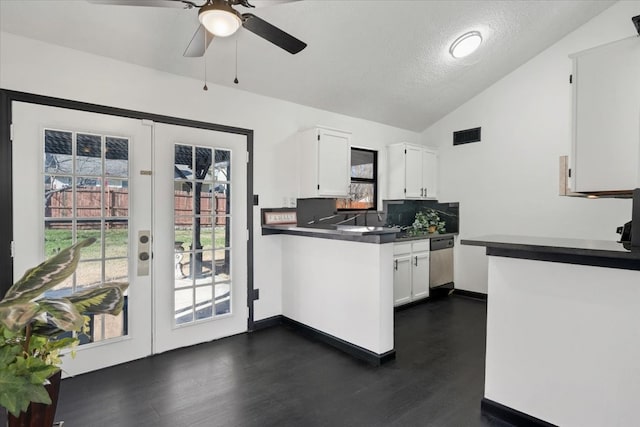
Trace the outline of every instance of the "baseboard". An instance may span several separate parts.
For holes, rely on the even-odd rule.
[[[396,355],[395,349],[382,354],[378,354],[321,331],[284,316],[282,316],[282,323],[291,326],[309,338],[317,340],[332,346],[356,358],[369,363],[375,366],[379,366],[387,362],[395,359]]]
[[[481,409],[482,413],[496,418],[507,423],[520,427],[558,427],[555,425],[498,403],[489,399],[483,398],[481,402]]]
[[[464,290],[459,289],[455,289],[453,293],[455,295],[471,298],[476,299],[487,301],[487,295],[486,293],[482,293]]]
[[[256,331],[276,326],[283,324],[283,315],[277,315],[271,317],[255,321],[254,320],[252,331]]]

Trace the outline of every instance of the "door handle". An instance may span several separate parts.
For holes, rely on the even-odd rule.
[[[416,255],[414,258],[414,264],[417,268],[418,264],[418,258]]]
[[[397,272],[398,268],[398,260],[396,260],[398,259],[394,260],[394,270],[396,270]]]
[[[141,230],[138,234],[138,250],[137,273],[138,276],[148,276],[150,268],[150,230]]]

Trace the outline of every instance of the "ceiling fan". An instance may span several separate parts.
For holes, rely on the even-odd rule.
[[[204,4],[198,5],[195,1],[185,0],[86,0],[91,3],[100,4],[163,7],[168,7],[190,9],[199,8],[198,16],[200,24],[182,56],[189,57],[202,57],[214,37],[226,37],[232,35],[242,26],[246,29],[292,54],[296,54],[305,48],[307,44],[251,13],[240,13],[232,6],[241,6],[247,8],[255,7],[246,0],[204,0]]]

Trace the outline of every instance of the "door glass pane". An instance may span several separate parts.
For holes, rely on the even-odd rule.
[[[230,182],[231,178],[231,151],[227,150],[215,149],[215,162],[212,166],[213,170],[213,175],[216,182]]]
[[[215,315],[221,315],[226,314],[231,312],[230,307],[231,300],[230,287],[229,282],[224,284],[215,284]]]
[[[128,255],[129,239],[129,201],[128,180],[129,166],[128,139],[58,130],[44,130],[44,170],[45,256],[50,256],[58,251],[86,238],[95,238],[96,242],[81,250],[81,258],[75,273],[62,283],[46,293],[47,297],[62,297],[78,290],[99,286],[108,281],[128,281],[129,261]],[[127,335],[128,305],[125,301],[125,308],[119,316],[103,315],[92,316],[90,320],[90,335],[80,337],[83,344]]]
[[[128,215],[129,190],[128,185],[128,180],[110,178],[105,180],[104,189],[104,210],[105,208],[104,217],[127,217]]]
[[[118,259],[110,259],[104,261],[105,281],[108,282],[126,282],[128,279],[128,263],[126,258],[120,258]]]
[[[128,229],[128,222],[119,220],[110,220],[105,221],[104,238],[105,258],[112,258],[116,257],[125,258],[128,256],[128,244],[129,240]]]
[[[102,216],[101,207],[102,209],[102,198],[101,179],[97,177],[76,177],[76,197],[77,217],[91,217],[93,218]]]
[[[201,319],[211,318],[213,315],[213,290],[212,286],[205,286],[196,288],[195,302],[196,304],[196,310],[195,314],[196,320]]]
[[[189,146],[181,145],[175,145],[174,166],[174,176],[176,180],[186,180],[193,179],[193,147]]]
[[[92,175],[97,176],[102,175],[102,152],[101,137],[97,135],[78,134],[77,137],[76,174],[81,175]]]
[[[193,314],[193,290],[191,287],[186,289],[179,289],[175,291],[175,321],[176,325],[179,325],[187,323],[193,322],[194,319]]]
[[[45,193],[45,218],[68,218],[72,217],[73,201],[73,191],[72,178],[68,176],[44,175],[45,187],[44,185]]]
[[[195,185],[194,195],[195,197],[195,213],[202,216],[212,216],[212,210],[213,184],[201,183],[196,182]]]
[[[60,174],[70,174],[73,172],[72,139],[72,133],[70,132],[51,130],[45,130],[44,134],[45,142],[45,173]]]
[[[193,247],[193,242],[194,228],[193,223],[194,219],[193,216],[176,216],[175,219],[174,238],[175,250],[180,251],[191,250]]]
[[[231,193],[230,184],[222,183],[215,183],[215,215],[223,215],[231,213],[230,211],[231,199],[230,197]]]
[[[218,249],[230,247],[230,242],[231,218],[227,216],[217,216],[215,219],[215,248]]]
[[[229,273],[231,250],[229,249],[230,235],[230,167],[231,151],[214,149],[178,144],[175,146],[174,177],[174,198],[175,306],[175,325],[181,325],[213,318],[217,315],[229,313],[230,301],[230,278]],[[226,301],[218,309],[214,299],[214,282],[227,282]]]
[[[228,250],[216,250],[214,255],[215,257],[215,282],[217,283],[230,281],[230,274],[231,258],[230,260],[231,251],[227,249]]]
[[[199,147],[195,147],[195,170],[197,178],[202,180],[211,181],[213,180],[213,176],[210,172],[210,170],[212,163],[213,150],[209,148]]]
[[[128,177],[128,140],[122,138],[106,137],[105,142],[105,175],[124,178]]]
[[[213,249],[213,228],[211,224],[213,218],[209,217],[202,217],[194,219],[201,224],[195,229],[196,235],[196,240],[198,244],[197,248],[199,249],[208,250]]]
[[[96,239],[96,243],[81,249],[81,261],[94,260],[103,258],[102,245],[102,236],[103,222],[99,219],[94,219],[88,220],[85,219],[76,221],[76,240],[79,241],[90,238]]]

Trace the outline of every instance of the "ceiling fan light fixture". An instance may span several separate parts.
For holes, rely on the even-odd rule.
[[[478,31],[470,31],[457,38],[451,45],[449,51],[451,55],[455,58],[462,58],[467,56],[474,52],[480,45],[483,41],[481,33]]]
[[[224,1],[215,0],[211,3],[207,4],[200,9],[198,17],[201,24],[211,33],[219,37],[226,37],[235,33],[242,24],[242,20],[238,12],[236,11]]]

